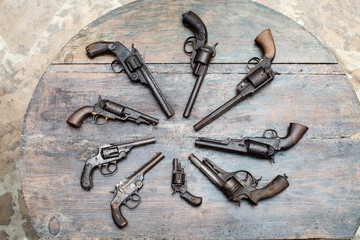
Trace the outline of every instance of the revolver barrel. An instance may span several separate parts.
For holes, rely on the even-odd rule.
[[[198,147],[204,147],[229,151],[241,153],[247,153],[247,150],[243,140],[241,139],[232,139],[228,138],[223,140],[212,139],[206,138],[199,138],[195,140],[195,146]]]
[[[223,185],[223,181],[217,176],[215,171],[211,168],[210,169],[209,164],[205,164],[207,163],[202,160],[198,159],[194,154],[190,154],[189,156],[189,160],[205,175],[219,188],[221,189]],[[208,160],[207,158],[206,160]]]
[[[121,148],[136,147],[149,144],[157,142],[155,141],[157,140],[153,137],[151,137],[147,138],[133,141],[125,142],[126,143],[113,144],[111,145],[116,145],[119,147],[117,148]]]
[[[245,97],[240,94],[239,94],[234,97],[218,108],[205,117],[200,121],[194,125],[194,130],[197,131],[198,131],[204,127],[212,122],[223,114],[239,102],[243,100]]]
[[[147,172],[159,162],[165,157],[163,153],[159,152],[148,161],[144,164],[137,170],[128,176],[127,179],[130,179],[137,176],[138,175],[143,175]]]

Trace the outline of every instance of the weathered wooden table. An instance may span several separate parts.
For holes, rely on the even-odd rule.
[[[38,85],[27,112],[22,138],[21,176],[25,201],[36,230],[42,237],[55,236],[60,237],[185,238],[348,238],[354,235],[360,221],[360,186],[359,143],[360,105],[348,80],[330,52],[308,32],[286,17],[258,4],[246,1],[167,1],[137,1],[106,14],[79,32],[63,49],[48,67]],[[255,207],[244,201],[240,208],[224,196],[187,158],[190,153],[209,158],[226,170],[246,169],[258,177],[263,176],[263,186],[278,174],[286,173],[289,177],[290,187],[278,196],[261,202]],[[254,44],[254,38],[267,27],[272,30],[277,50],[273,68],[280,73],[267,87],[236,106],[220,118],[197,133],[191,128],[195,123],[235,94],[236,85],[246,73],[245,63],[253,56],[261,57],[262,53]],[[280,136],[285,136],[289,122],[297,122],[308,126],[309,130],[298,144],[291,149],[277,154],[275,163],[230,153],[194,148],[194,139],[199,136],[219,138],[227,137],[260,136],[265,129],[272,128],[277,130]],[[175,116],[167,120],[147,87],[131,82],[126,75],[113,73],[109,66],[113,56],[98,57],[92,60],[85,55],[85,46],[98,40],[119,41],[130,47],[133,42],[145,58],[156,80],[175,111]],[[217,55],[213,60],[190,118],[184,120],[182,113],[194,83],[188,58],[182,50],[183,41],[193,33],[181,24],[181,13],[191,10],[200,16],[207,26],[210,45],[218,41]],[[102,127],[86,121],[79,130],[68,126],[65,121],[73,111],[82,106],[96,103],[98,95],[137,109],[160,119],[159,126],[152,127],[130,123],[112,122]],[[105,143],[125,141],[150,135],[157,137],[157,143],[133,150],[126,159],[118,163],[119,171],[110,177],[103,177],[98,170],[94,175],[94,187],[89,193],[80,187],[80,176],[85,160],[95,154],[98,146]],[[121,231],[113,222],[110,211],[111,191],[116,183],[160,151],[167,157],[145,176],[144,186],[140,191],[142,203],[134,210],[122,209],[130,224]],[[171,164],[174,157],[178,157],[188,173],[188,185],[191,192],[204,198],[200,208],[192,208],[177,195],[171,195]]]

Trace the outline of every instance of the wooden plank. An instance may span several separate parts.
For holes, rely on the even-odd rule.
[[[53,121],[53,125],[46,127],[47,125],[35,126],[45,132],[50,131],[60,132],[64,129],[55,127],[60,124],[67,126],[65,122],[72,112],[83,106],[96,104],[98,95],[146,113],[160,119],[160,125],[153,130],[159,129],[165,124],[169,131],[176,135],[180,134],[217,135],[225,134],[233,137],[238,136],[247,136],[262,135],[262,131],[269,128],[276,128],[281,135],[285,135],[289,123],[293,121],[307,125],[311,129],[307,134],[313,138],[334,138],[349,137],[359,132],[360,116],[360,108],[354,91],[348,82],[345,75],[279,75],[267,86],[259,92],[240,103],[204,129],[195,134],[192,126],[235,94],[236,86],[243,75],[239,74],[208,74],[193,110],[192,116],[188,119],[184,119],[181,114],[184,108],[194,82],[193,76],[186,74],[155,74],[153,75],[176,114],[171,118],[167,120],[148,88],[138,83],[133,83],[123,74],[117,75],[113,73],[54,73],[50,72],[43,75],[47,82],[43,81],[38,85],[37,99],[33,99],[32,104],[34,109],[28,113],[30,119],[40,121]],[[123,123],[110,123],[121,131]],[[131,123],[131,131],[137,131],[141,129]],[[181,132],[173,131],[180,127]]]
[[[204,2],[192,0],[186,1],[141,1],[134,2],[110,12],[92,23],[76,34],[53,61],[53,63],[62,63],[66,62],[79,63],[95,63],[111,62],[112,57],[99,57],[92,60],[85,55],[84,50],[88,44],[99,41],[119,41],[130,48],[133,42],[141,54],[146,54],[146,62],[151,63],[189,63],[189,57],[183,53],[183,43],[186,38],[193,35],[191,31],[183,26],[181,14],[191,10],[201,17],[207,27],[210,46],[218,41],[217,55],[212,61],[218,63],[245,63],[254,56],[262,57],[260,49],[254,45],[254,39],[259,33],[267,28],[271,28],[277,49],[277,54],[274,63],[336,63],[336,59],[315,37],[289,18],[262,5],[248,1],[228,0],[217,1],[213,0]]]

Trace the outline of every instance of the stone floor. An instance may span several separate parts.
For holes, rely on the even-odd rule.
[[[48,0],[16,1],[5,0],[0,2],[0,66],[0,202],[1,206],[0,215],[0,239],[36,239],[37,236],[30,222],[23,199],[21,190],[19,169],[20,141],[22,124],[25,112],[37,83],[49,63],[72,36],[89,23],[111,10],[133,1],[127,0],[90,1],[86,0],[64,0],[52,1]],[[331,50],[346,73],[360,100],[360,7],[359,0],[346,0],[342,1],[332,0],[254,0],[284,14],[295,21],[313,34],[327,47]],[[360,229],[354,238],[360,240]]]

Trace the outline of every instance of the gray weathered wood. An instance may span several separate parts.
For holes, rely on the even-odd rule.
[[[79,32],[64,48],[54,60],[53,63],[62,63],[66,62],[79,63],[101,62],[112,61],[110,56],[91,60],[85,54],[84,49],[86,45],[100,40],[107,41],[119,41],[130,48],[133,42],[140,52],[146,54],[146,62],[151,63],[189,63],[189,58],[183,52],[183,44],[186,38],[194,34],[189,29],[184,27],[181,21],[181,14],[191,9],[202,18],[207,27],[210,45],[220,42],[216,49],[218,55],[213,59],[213,63],[245,63],[251,58],[255,56],[261,57],[261,51],[254,44],[255,37],[266,28],[271,28],[276,43],[277,53],[274,63],[336,63],[335,58],[313,35],[285,16],[259,4],[246,1],[198,1],[192,0],[184,2],[180,1],[144,1],[140,0],[130,4],[123,8],[119,8],[110,12],[92,23]]]
[[[246,1],[168,1],[138,1],[108,13],[79,32],[62,50],[45,72],[36,89],[26,115],[21,144],[21,174],[24,197],[34,227],[41,237],[80,238],[174,238],[178,239],[201,238],[233,239],[266,238],[351,238],[359,225],[360,196],[359,135],[360,105],[348,80],[330,52],[310,34],[288,18],[258,4]],[[262,201],[255,207],[244,200],[240,208],[224,196],[187,158],[190,153],[209,158],[226,170],[246,169],[257,177],[264,176],[259,185],[264,186],[278,174],[287,173],[291,186],[278,196]],[[273,69],[280,73],[270,84],[253,96],[240,103],[213,123],[196,133],[191,126],[235,94],[236,85],[246,73],[246,60],[254,56],[261,56],[261,51],[253,44],[253,40],[264,28],[271,28],[277,48]],[[146,58],[153,75],[175,112],[171,119],[166,118],[147,87],[132,82],[123,74],[114,74],[109,67],[112,56],[103,56],[91,60],[86,57],[84,49],[87,44],[99,40],[119,40],[130,46],[133,41]],[[254,136],[261,136],[265,129],[274,128],[281,137],[285,135],[290,121],[308,125],[309,130],[300,142],[292,148],[276,155],[276,163],[230,153],[194,148],[195,137],[204,136],[216,138]],[[189,57],[182,52],[182,42],[191,34],[181,23],[181,13],[190,9],[197,13],[208,27],[209,43],[219,42],[218,53],[209,69],[190,119],[183,119],[182,114],[194,82],[189,64]],[[71,128],[65,122],[71,113],[80,107],[95,104],[99,95],[161,119],[157,126],[137,125],[130,122],[112,122],[99,127],[87,119],[79,129]],[[118,173],[104,178],[97,169],[94,175],[94,187],[89,193],[80,187],[80,175],[86,159],[96,154],[97,147],[105,143],[126,141],[151,135],[157,138],[157,143],[132,150],[126,159],[118,163]],[[116,183],[136,169],[160,150],[166,157],[145,176],[144,187],[139,191],[143,202],[134,210],[122,209],[130,224],[121,231],[112,221],[110,209],[111,191]],[[203,204],[198,208],[193,208],[176,195],[172,196],[170,187],[172,162],[173,157],[178,157],[188,174],[188,188],[194,194],[203,197]]]

